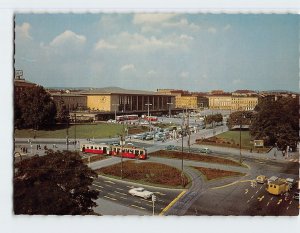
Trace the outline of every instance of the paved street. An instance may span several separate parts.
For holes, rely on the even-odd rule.
[[[152,215],[153,208],[151,198],[146,200],[142,198],[133,196],[127,192],[131,189],[138,187],[143,187],[147,190],[153,192],[156,197],[155,208],[155,215],[160,214],[172,201],[176,196],[180,194],[183,190],[177,189],[170,189],[154,187],[132,183],[132,182],[121,181],[113,179],[106,178],[102,176],[93,181],[92,189],[99,191],[99,197],[98,202],[102,204],[95,209],[99,214],[106,215]]]

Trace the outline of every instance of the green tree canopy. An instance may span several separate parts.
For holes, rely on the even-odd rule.
[[[69,111],[63,100],[61,100],[57,106],[57,110],[56,121],[60,123],[69,123],[70,120],[69,115]]]
[[[255,109],[257,112],[254,117],[252,126],[250,128],[250,132],[254,139],[263,139],[266,144],[272,146],[277,145],[279,149],[284,150],[289,146],[294,149],[295,149],[299,140],[299,102],[298,98],[287,97],[283,97],[277,100],[271,99],[262,99]]]
[[[232,129],[233,126],[238,125],[251,125],[253,117],[254,117],[254,113],[251,111],[238,111],[231,113],[228,119],[227,120],[227,125],[229,129]]]
[[[93,177],[96,177],[96,173],[83,163],[78,153],[70,152],[54,152],[50,150],[45,156],[37,156],[20,162],[15,165],[16,171],[14,179],[14,210],[15,214],[27,214],[31,215],[35,214],[44,215],[81,215],[94,213],[92,209],[97,204],[93,201],[98,195],[98,191],[88,189],[92,185]]]
[[[39,86],[30,89],[24,90],[19,96],[15,95],[14,103],[15,117],[15,127],[20,128],[31,128],[36,129],[47,128],[51,127],[55,124],[56,108],[54,103],[49,93],[47,93],[43,87]]]

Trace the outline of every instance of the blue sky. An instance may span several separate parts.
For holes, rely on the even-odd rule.
[[[130,89],[155,90],[159,88],[171,88],[195,91],[208,91],[214,89],[222,89],[230,92],[237,89],[270,90],[284,89],[299,92],[299,15],[253,14],[249,15],[241,14],[170,14],[166,13],[156,14],[108,14],[89,14],[16,14],[15,19],[16,23],[15,32],[16,36],[15,47],[15,69],[23,69],[25,79],[42,85],[46,87],[98,87],[117,86]]]

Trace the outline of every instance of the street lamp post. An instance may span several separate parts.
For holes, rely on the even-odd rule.
[[[76,111],[75,109],[75,113],[74,124],[74,128],[75,132],[74,135],[75,140],[74,144],[75,150],[75,152],[77,148],[75,147],[77,147],[77,143],[76,132]]]
[[[171,117],[171,105],[174,103],[171,102],[169,103],[167,103],[167,104],[169,108],[169,117]]]
[[[241,112],[240,123],[240,128],[239,143],[239,156],[240,154],[239,162],[241,165],[242,161],[242,155],[241,151],[242,147],[242,135],[241,137],[242,122],[243,118],[245,118],[244,114],[242,113],[244,112]]]
[[[153,105],[149,103],[144,105],[148,106],[148,116],[146,117],[148,117],[149,131],[151,131],[151,128],[149,114],[149,106],[151,106]]]
[[[116,107],[114,108],[115,114],[115,122],[117,120],[116,117],[117,117],[116,114],[117,110],[117,106],[119,106],[119,104],[111,104]]]

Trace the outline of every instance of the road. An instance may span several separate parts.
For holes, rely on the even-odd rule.
[[[93,181],[92,189],[99,191],[99,199],[103,199],[105,200],[100,208],[96,208],[99,214],[110,215],[132,215],[130,214],[139,215],[152,215],[153,208],[153,204],[151,198],[146,200],[142,198],[130,195],[128,192],[131,188],[142,187],[149,191],[153,192],[156,197],[155,208],[155,215],[159,215],[183,190],[177,189],[170,189],[147,186],[137,184],[125,181],[121,181],[104,177],[99,177]],[[115,209],[111,209],[111,205],[114,205]],[[123,213],[125,209],[126,213]]]

